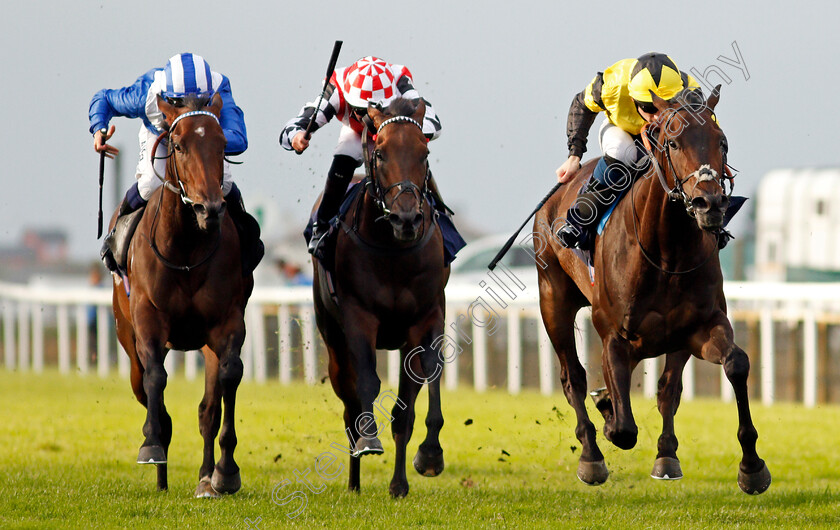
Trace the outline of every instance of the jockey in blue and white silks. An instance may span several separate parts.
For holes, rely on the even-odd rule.
[[[159,95],[175,106],[182,106],[185,98],[190,97],[209,102],[217,92],[221,97],[223,104],[219,120],[226,139],[225,155],[239,155],[247,149],[248,143],[243,111],[237,106],[233,98],[229,78],[213,70],[201,56],[189,52],[172,56],[164,67],[151,69],[142,75],[131,85],[116,89],[102,89],[93,96],[89,109],[90,131],[94,136],[94,149],[112,159],[120,150],[106,143],[114,133],[115,127],[109,123],[113,117],[141,118],[142,122],[138,134],[140,150],[136,173],[137,182],[129,188],[119,210],[121,217],[137,210],[145,205],[151,195],[162,183],[155,172],[163,178],[165,172],[167,146],[165,140],[160,142],[156,154],[152,153],[156,139],[167,127],[164,115],[158,107],[157,99]],[[240,192],[231,177],[230,164],[225,160],[224,165],[222,190],[230,213],[240,233],[244,223],[254,229],[255,222],[243,218],[247,215],[242,204]],[[103,259],[112,271],[113,262],[107,243],[103,248]],[[257,226],[256,241],[244,241],[261,247]],[[114,238],[113,231],[108,237]]]
[[[215,92],[221,95],[223,102],[220,120],[227,142],[225,150],[226,155],[237,155],[245,151],[248,145],[244,114],[234,101],[229,80],[226,76],[212,71],[202,57],[189,53],[174,55],[164,68],[155,68],[140,76],[132,85],[117,89],[103,89],[96,93],[91,100],[89,112],[90,132],[99,137],[99,130],[107,130],[112,117],[141,118],[143,123],[139,131],[140,155],[136,171],[137,191],[129,190],[127,197],[131,197],[134,208],[139,207],[135,193],[145,202],[161,183],[155,176],[151,162],[151,152],[156,138],[165,128],[165,119],[157,104],[157,96],[175,100],[190,95],[211,98]],[[232,186],[229,163],[225,162],[223,192],[227,196]],[[155,168],[162,177],[165,170],[165,160],[158,158]],[[162,141],[158,149],[157,157],[166,156],[166,147]],[[113,148],[107,153],[116,155],[117,149]],[[113,133],[112,129],[105,137],[106,142]]]

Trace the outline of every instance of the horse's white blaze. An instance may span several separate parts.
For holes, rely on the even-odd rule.
[[[199,127],[195,129],[195,133],[202,137],[204,137],[205,131],[204,127]]]

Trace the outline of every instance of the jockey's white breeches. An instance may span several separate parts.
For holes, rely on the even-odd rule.
[[[138,182],[138,190],[142,198],[147,201],[151,195],[163,183],[155,174],[156,170],[162,179],[165,175],[167,147],[164,139],[158,145],[153,167],[152,161],[153,157],[152,151],[157,137],[142,124],[138,133],[139,145],[139,159],[136,170],[136,178]],[[225,197],[230,191],[233,184],[229,163],[225,160],[223,170],[223,177],[222,190]],[[358,153],[361,157],[361,148]]]

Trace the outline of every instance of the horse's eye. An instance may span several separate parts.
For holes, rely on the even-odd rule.
[[[678,149],[678,145],[676,141],[672,139],[670,140],[668,140],[668,144],[669,148],[674,149]]]
[[[376,159],[381,160],[383,159],[383,156],[381,151],[377,149],[378,150],[375,150],[373,154]]]
[[[182,152],[182,148],[180,144],[178,143],[173,143],[173,149],[177,152]]]
[[[728,151],[728,143],[726,139],[725,138],[721,140],[721,144],[720,144],[722,152],[727,153]]]

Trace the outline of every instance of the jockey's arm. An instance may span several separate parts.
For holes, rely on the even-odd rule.
[[[568,182],[580,168],[580,161],[583,154],[586,150],[587,137],[590,129],[598,113],[590,109],[585,102],[586,89],[575,96],[571,104],[567,120],[567,144],[569,152],[568,159],[555,171],[559,182]]]
[[[222,127],[227,141],[225,149],[225,154],[230,155],[236,155],[240,154],[248,148],[247,131],[244,120],[244,113],[236,104],[233,98],[229,80],[226,76],[223,76],[223,80],[218,89],[223,101],[223,105],[221,111],[220,123]]]
[[[154,76],[154,69],[141,76],[131,85],[118,89],[103,89],[94,94],[89,105],[89,132],[94,135],[94,149],[98,152],[106,151],[106,156],[111,157],[120,150],[106,143],[114,133],[115,129],[113,125],[109,127],[111,119],[115,117],[141,118],[145,116],[146,94]],[[108,132],[103,135],[102,130],[106,130]]]
[[[154,71],[153,69],[137,79],[134,84],[118,89],[103,89],[94,94],[89,107],[89,117],[90,125],[89,132],[93,135],[97,131],[108,127],[111,119],[115,117],[142,118],[145,114],[146,94],[151,83]]]
[[[423,124],[423,132],[427,139],[433,140],[440,136],[441,130],[441,125],[440,120],[437,116],[435,111],[431,104],[426,98],[422,98],[426,106]],[[409,75],[404,75],[398,79],[396,86],[402,97],[409,99],[419,99],[421,97],[413,85],[413,81]]]
[[[308,147],[309,141],[305,136],[306,129],[312,116],[317,113],[311,132],[313,133],[328,123],[337,113],[340,101],[337,89],[332,81],[328,84],[320,103],[320,107],[316,109],[318,98],[311,102],[306,103],[301,109],[298,115],[287,122],[282,131],[279,140],[282,147],[287,150],[294,150],[300,153]]]

